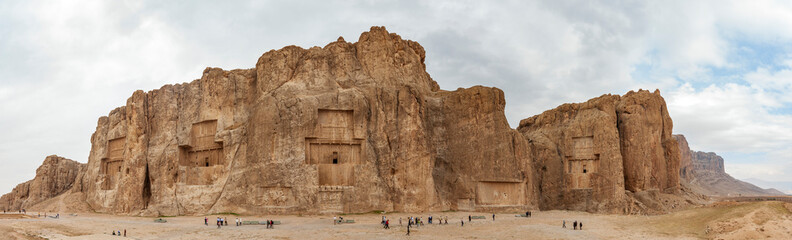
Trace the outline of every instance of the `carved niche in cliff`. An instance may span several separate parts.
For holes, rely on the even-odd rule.
[[[225,156],[223,152],[223,141],[215,141],[215,137],[217,129],[217,120],[207,120],[201,122],[195,123],[191,126],[189,145],[180,147],[179,163],[182,174],[178,178],[180,182],[186,183],[188,185],[208,185],[213,184],[216,177],[223,171],[223,167],[225,163]]]
[[[525,187],[524,183],[520,182],[494,181],[479,181],[476,188],[476,205],[503,206],[520,205],[523,201],[524,191]]]
[[[592,183],[591,183],[593,174],[597,172],[599,161],[599,154],[595,153],[594,140],[593,136],[585,136],[583,137],[572,137],[573,147],[571,153],[572,154],[567,156],[566,172],[567,186],[571,189],[592,189]]]
[[[318,165],[318,181],[320,186],[354,186],[354,165],[361,163],[361,149],[362,139],[354,137],[354,114],[353,110],[343,110],[319,109],[317,123],[316,136],[306,138],[306,160],[308,164],[313,164]]]
[[[126,137],[120,137],[108,141],[107,150],[105,157],[101,159],[100,175],[104,178],[101,187],[104,190],[108,190],[115,189],[121,174],[124,160],[124,153],[126,142]]]
[[[306,137],[306,163],[317,167],[318,183],[319,187],[317,197],[317,203],[321,213],[345,212],[344,197],[346,191],[353,188],[355,184],[355,166],[363,162],[362,149],[363,139],[355,136],[354,110],[319,109],[313,136]]]

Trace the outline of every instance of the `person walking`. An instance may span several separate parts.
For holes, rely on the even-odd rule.
[[[495,214],[493,212],[492,218],[494,222],[495,220]]]
[[[386,220],[385,225],[385,229],[389,229],[389,220],[390,219]]]
[[[337,223],[337,218],[335,215],[333,218],[333,224],[336,225]]]
[[[579,224],[579,230],[582,230],[583,227],[581,226],[583,226],[581,221]]]
[[[573,230],[577,230],[577,225],[578,227],[577,221],[574,221],[573,224]]]
[[[465,220],[461,219],[461,224],[462,228],[464,225],[464,221]]]
[[[565,221],[564,219],[562,223],[562,228],[566,228]]]
[[[412,225],[408,224],[407,229],[407,234],[405,235],[409,236],[410,234],[410,230],[411,226]]]
[[[205,225],[208,226],[208,217],[205,217]]]
[[[472,220],[472,216],[470,214],[469,216],[469,222],[473,221]]]

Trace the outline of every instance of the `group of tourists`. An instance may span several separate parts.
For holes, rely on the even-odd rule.
[[[216,219],[216,223],[218,230],[222,226],[228,226],[228,222],[226,218],[217,217]],[[273,220],[266,220],[266,228],[270,229],[274,229],[275,221]],[[235,218],[235,225],[238,226],[242,226],[243,224],[243,220],[239,218]],[[204,222],[208,227],[208,217],[204,217]]]
[[[414,226],[418,227],[424,225],[423,218],[421,217],[414,217],[410,216],[409,218],[408,216],[407,234],[405,235],[410,235],[411,231],[411,228]],[[446,224],[447,226],[448,222],[448,217],[446,216],[444,217],[440,217],[439,220],[438,225]],[[429,224],[434,224],[435,219],[432,215],[427,218]],[[383,215],[383,220],[386,225],[389,223],[387,219]],[[402,218],[399,218],[399,225],[402,225]],[[390,227],[385,227],[388,228]]]
[[[573,224],[573,230],[582,230],[583,227],[582,222],[574,221]],[[566,228],[566,222],[564,219],[562,223],[562,228]]]
[[[334,225],[342,223],[344,223],[343,217],[339,216],[339,217],[334,216],[333,219],[333,221]]]
[[[111,235],[118,236],[122,236],[122,232],[119,230],[115,231],[111,231]],[[123,237],[126,237],[126,229],[124,229],[123,232]]]
[[[383,225],[383,228],[386,229],[390,229],[389,224],[389,219],[387,219],[384,215],[382,218],[381,225]]]
[[[408,226],[413,226],[411,225],[420,226],[424,225],[423,218],[421,217],[414,217],[410,216],[409,218],[408,216]],[[448,218],[447,216],[445,217],[440,217],[438,225],[439,224],[448,224]],[[429,225],[430,224],[434,224],[436,219],[432,216],[428,216],[427,220]],[[402,218],[399,219],[399,224],[402,225]]]
[[[274,221],[272,220],[266,220],[266,224],[268,229],[274,229]]]
[[[220,226],[227,226],[227,222],[225,218],[217,217],[216,222],[218,230],[220,228],[222,227]],[[205,222],[208,221],[208,219],[207,221],[205,216]]]

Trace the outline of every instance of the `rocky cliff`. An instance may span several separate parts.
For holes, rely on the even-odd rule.
[[[570,209],[606,212],[641,213],[664,212],[686,204],[686,192],[679,187],[679,149],[671,135],[672,123],[660,92],[637,91],[622,96],[607,95],[579,104],[567,104],[522,121],[518,130],[511,129],[504,115],[505,99],[500,89],[479,86],[451,91],[441,90],[425,70],[425,51],[419,44],[374,26],[353,44],[341,38],[323,47],[303,48],[290,46],[263,54],[252,69],[225,70],[207,67],[200,79],[149,91],[135,91],[125,104],[98,120],[89,159],[70,191],[48,201],[46,207],[62,206],[70,202],[84,202],[86,206],[74,208],[100,212],[140,215],[186,215],[225,212],[248,214],[369,212],[375,210],[412,212],[454,210],[509,211],[532,209]]]
[[[521,121],[518,130],[528,139],[540,194],[540,206],[544,209],[569,209],[595,211],[651,212],[655,210],[667,210],[686,204],[684,199],[673,197],[681,193],[679,185],[679,152],[676,141],[671,136],[672,122],[659,91],[651,92],[643,90],[635,92],[631,91],[623,96],[615,95],[605,95],[579,104],[565,104],[536,116]]]
[[[21,209],[27,209],[34,205],[59,195],[71,189],[80,171],[84,168],[84,164],[68,159],[54,155],[45,158],[44,162],[36,171],[34,179],[20,184],[14,188],[11,192],[0,197],[0,209],[15,211]]]
[[[763,189],[749,183],[738,180],[729,175],[725,171],[723,158],[712,152],[691,151],[684,135],[673,135],[679,144],[679,148],[683,158],[687,157],[686,163],[680,170],[680,175],[683,179],[684,184],[699,193],[711,196],[750,196],[779,195],[778,191],[774,189]]]
[[[436,211],[454,209],[532,209],[536,203],[529,160],[523,152],[527,145],[521,135],[509,127],[504,114],[504,95],[499,89],[482,87],[443,92],[425,71],[425,51],[418,43],[405,40],[376,26],[352,44],[341,39],[326,46],[307,49],[291,46],[265,53],[252,69],[230,70],[206,68],[201,79],[188,83],[166,86],[149,92],[137,91],[128,100],[126,105],[99,119],[85,173],[80,186],[91,208],[99,212],[153,215],[177,215],[219,212],[235,212],[244,214],[362,212],[375,210],[398,211]]]

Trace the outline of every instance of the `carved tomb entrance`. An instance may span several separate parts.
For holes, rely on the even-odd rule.
[[[317,125],[315,129],[315,136],[306,138],[306,163],[317,166],[318,174],[319,194],[318,198],[320,210],[324,212],[343,212],[343,194],[345,190],[350,189],[355,185],[355,166],[361,162],[361,146],[363,139],[354,137],[354,110],[318,109]]]
[[[222,141],[215,141],[215,137],[217,129],[217,120],[208,120],[193,124],[190,133],[189,145],[179,147],[180,151],[179,164],[183,174],[179,177],[179,181],[186,183],[188,185],[209,185],[213,183],[218,174],[222,172],[225,161]]]
[[[593,136],[587,136],[585,137],[576,137],[572,138],[573,142],[573,147],[571,156],[567,156],[566,172],[568,188],[573,189],[591,189],[592,187],[591,179],[593,174],[597,172],[599,161],[599,154],[595,153]]]
[[[122,137],[114,139],[108,141],[106,156],[101,159],[101,163],[100,174],[104,179],[101,186],[101,190],[106,190],[115,189],[121,174],[124,160],[124,153],[126,141],[125,137]]]

